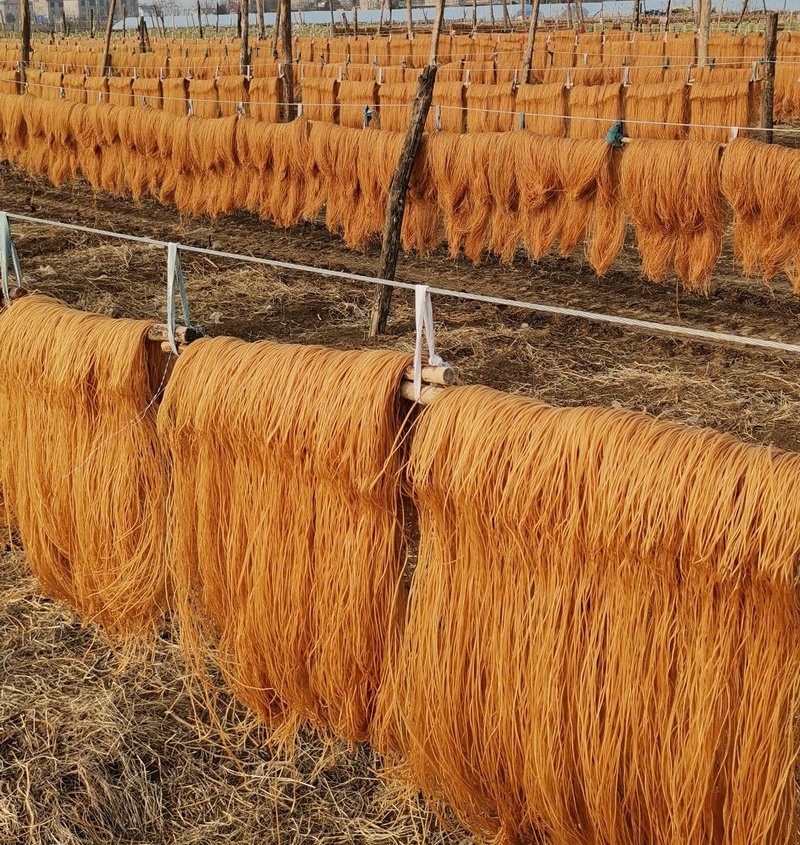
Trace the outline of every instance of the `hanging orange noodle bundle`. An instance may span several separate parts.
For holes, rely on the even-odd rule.
[[[720,254],[726,214],[719,178],[719,164],[722,146],[714,141],[642,141],[627,144],[622,159],[622,195],[626,210],[634,223],[644,274],[653,281],[661,281],[672,267],[687,289],[708,295],[711,289],[711,274]]]
[[[766,282],[782,271],[786,273],[796,293],[800,293],[800,153],[795,150],[744,139],[736,139],[729,144],[722,157],[721,183],[723,193],[733,210],[734,252],[747,274],[761,274]]]
[[[164,556],[165,514],[168,476],[156,429],[155,412],[167,376],[168,360],[158,345],[145,340],[150,323],[78,312],[50,298],[30,294],[0,313],[0,419],[5,433],[0,458],[0,483],[31,567],[46,593],[73,606],[86,621],[100,622],[113,635],[137,635],[151,631],[164,610],[168,588]]]
[[[174,479],[170,519],[170,552],[183,644],[193,667],[209,656],[217,661],[237,697],[288,739],[303,722],[328,730],[350,742],[369,737],[376,691],[382,680],[386,649],[396,649],[405,602],[402,577],[400,509],[401,420],[397,391],[409,357],[386,351],[348,352],[267,342],[247,343],[229,337],[196,341],[178,358],[159,412],[159,430],[170,455]],[[356,403],[347,385],[359,385],[360,398]]]
[[[568,126],[569,136],[573,138],[604,139],[611,125],[622,118],[622,85],[618,84],[597,86],[577,86],[569,89],[567,100]]]
[[[379,699],[380,728],[374,737],[383,752],[397,752],[410,783],[433,799],[446,801],[469,829],[496,842],[546,842],[560,845],[671,843],[791,843],[800,836],[795,778],[798,747],[796,721],[800,700],[800,614],[796,569],[800,545],[800,498],[785,494],[800,485],[800,455],[742,443],[729,435],[667,423],[639,414],[595,408],[561,409],[476,386],[448,390],[419,416],[407,472],[420,521],[420,545],[403,642]]]
[[[648,84],[632,84],[624,89],[624,101],[625,131],[630,138],[669,139],[682,139],[686,137],[686,124],[688,120],[688,110],[687,87],[683,81],[675,82]]]

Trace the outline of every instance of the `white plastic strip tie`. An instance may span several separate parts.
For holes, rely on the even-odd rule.
[[[16,281],[18,286],[22,288],[22,278],[21,267],[16,249],[12,241],[8,216],[5,212],[0,212],[0,279],[2,283],[2,292],[5,303],[10,304],[11,300],[9,284],[9,258],[11,260]]]
[[[167,253],[167,316],[168,338],[172,353],[177,356],[178,352],[175,340],[175,324],[176,320],[175,307],[175,287],[177,283],[181,304],[182,314],[185,328],[191,328],[188,300],[178,247],[177,243],[169,243]]]
[[[416,332],[414,359],[413,365],[414,369],[413,387],[415,400],[419,400],[422,387],[422,357],[423,333],[428,350],[428,364],[432,366],[445,366],[445,361],[435,353],[435,342],[432,305],[429,288],[425,285],[415,285],[415,310]]]

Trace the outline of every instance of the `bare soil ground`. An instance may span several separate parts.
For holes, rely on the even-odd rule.
[[[376,772],[378,763],[367,748],[347,749],[312,735],[303,738],[292,763],[269,753],[260,732],[232,707],[227,717],[237,746],[233,754],[211,732],[199,737],[176,646],[165,636],[147,670],[121,665],[96,630],[84,630],[64,608],[41,597],[26,570],[22,553],[12,548],[0,561],[0,836],[3,843],[247,843],[251,842],[460,843],[467,835],[442,823],[417,798],[403,799]],[[655,335],[572,319],[541,317],[525,310],[435,298],[434,307],[439,349],[466,383],[480,382],[559,404],[597,404],[643,410],[689,424],[714,426],[749,441],[794,449],[800,441],[800,384],[797,357]],[[439,286],[792,341],[799,337],[800,303],[783,280],[772,288],[738,274],[727,246],[715,277],[715,292],[706,300],[684,293],[673,283],[659,287],[641,278],[635,244],[630,237],[624,253],[607,278],[598,279],[579,254],[568,260],[552,257],[533,266],[522,256],[510,267],[488,258],[479,268],[462,259],[452,261],[444,251],[402,257],[397,278]],[[211,333],[348,347],[364,347],[373,288],[311,275],[185,255],[184,264],[193,319]],[[4,168],[0,172],[0,208],[41,217],[365,274],[376,272],[378,248],[374,243],[364,254],[351,251],[317,222],[284,231],[246,214],[215,221],[185,218],[150,201],[136,204],[94,195],[83,183],[57,190]],[[30,224],[11,223],[28,287],[58,296],[73,305],[118,316],[165,318],[165,259],[164,251]],[[379,343],[410,351],[414,324],[409,294],[397,293],[388,336]]]

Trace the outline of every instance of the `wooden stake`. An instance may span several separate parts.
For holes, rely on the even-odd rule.
[[[386,4],[386,0],[381,0],[379,18],[376,35],[380,36],[384,18],[384,12]]]
[[[638,31],[640,27],[640,0],[633,0],[633,20],[632,25],[634,31]]]
[[[748,0],[743,0],[740,14],[736,24],[736,29],[738,30],[742,23],[748,7]]]
[[[248,68],[250,64],[249,33],[249,0],[240,0],[240,7],[242,10],[242,30],[240,56],[240,71],[241,75],[246,76],[248,72]]]
[[[294,117],[294,95],[293,72],[292,33],[291,8],[291,0],[280,0],[282,27],[281,35],[282,51],[282,65],[284,84],[284,92],[286,107],[286,120],[291,121]]]
[[[20,0],[21,24],[21,72],[23,85],[25,84],[26,72],[30,62],[31,46],[31,24],[29,0]]]
[[[110,54],[110,44],[113,27],[116,0],[110,0],[107,21],[102,58],[99,70],[99,77],[105,76],[111,61]]]
[[[412,0],[406,0],[407,29],[407,36],[410,41],[414,38],[413,22],[412,13]]]
[[[775,66],[777,55],[778,12],[769,12],[766,17],[764,42],[765,46],[764,64],[764,74],[761,109],[761,128],[765,130],[763,134],[763,140],[767,143],[773,143],[774,102]]]
[[[509,13],[508,9],[507,0],[501,0],[502,4],[503,18],[503,23],[504,27],[509,28],[511,27],[511,22]]]
[[[576,15],[579,28],[582,32],[584,28],[584,17],[582,4],[582,0],[575,0],[576,11]]]
[[[492,32],[495,27],[494,4],[494,0],[489,0],[490,25]]]
[[[477,29],[477,0],[472,0],[472,27],[474,33]]]
[[[124,2],[122,5],[122,39],[124,44],[126,37],[126,20],[127,10],[126,5]]]
[[[279,54],[277,48],[280,28],[281,20],[281,5],[279,1],[276,6],[275,18],[273,30],[272,49],[272,55],[273,59],[277,59]]]
[[[699,0],[699,7],[698,42],[698,66],[703,67],[707,65],[708,59],[708,43],[710,31],[710,24],[711,0]]]
[[[257,41],[265,40],[266,36],[264,17],[264,9],[263,0],[256,0],[256,13],[258,18]]]
[[[431,35],[431,47],[428,64],[420,73],[418,89],[413,103],[411,117],[397,166],[389,189],[378,277],[388,279],[394,279],[400,247],[401,231],[405,208],[407,188],[422,139],[426,122],[432,99],[437,69],[437,51],[443,16],[445,0],[436,0],[436,12]],[[376,291],[371,317],[370,336],[374,337],[385,332],[391,305],[392,289],[389,285],[380,285]]]
[[[527,42],[523,60],[522,77],[522,82],[527,85],[530,81],[530,73],[534,48],[535,38],[538,24],[538,20],[540,5],[540,0],[534,0],[530,20]]]
[[[358,8],[355,4],[353,7],[353,21],[354,34],[357,38],[359,34],[358,21]]]
[[[201,9],[200,0],[197,0],[197,12],[199,33],[199,37],[201,40],[204,36],[201,14]]]

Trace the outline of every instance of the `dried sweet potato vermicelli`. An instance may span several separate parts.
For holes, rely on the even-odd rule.
[[[664,141],[638,140],[627,145],[622,160],[622,193],[625,207],[635,226],[644,274],[653,281],[661,281],[673,267],[686,288],[706,294],[710,292],[711,274],[721,251],[726,212],[719,180],[719,163],[722,147],[714,141]]]
[[[795,292],[800,292],[800,155],[798,151],[738,138],[730,143],[723,153],[721,174],[722,190],[733,210],[734,218],[733,234],[735,255],[748,274],[762,274],[767,281],[783,270],[793,284]]]
[[[234,692],[264,720],[290,734],[303,722],[330,729],[345,740],[359,741],[369,736],[375,695],[383,675],[385,649],[396,647],[403,610],[401,532],[398,521],[401,417],[396,392],[409,357],[385,351],[349,352],[264,342],[249,344],[229,337],[194,342],[178,359],[159,412],[159,431],[169,452],[174,476],[170,522],[170,555],[183,642],[194,666],[211,648]],[[359,385],[358,402],[347,386]]]
[[[78,312],[50,298],[31,294],[0,313],[0,414],[5,434],[0,455],[0,480],[10,514],[17,526],[32,569],[48,595],[67,601],[88,621],[101,622],[111,634],[141,634],[150,630],[166,606],[167,584],[164,544],[168,474],[156,430],[156,412],[160,389],[166,380],[168,363],[159,346],[145,341],[149,323]]]
[[[478,387],[450,389],[420,416],[412,441],[408,473],[420,521],[421,542],[403,642],[379,700],[380,727],[375,736],[384,752],[400,752],[409,780],[434,799],[446,800],[474,832],[505,842],[530,841],[574,845],[706,842],[712,845],[797,842],[795,769],[797,750],[796,718],[800,701],[800,609],[795,562],[800,551],[800,499],[785,494],[800,484],[800,455],[747,445],[711,430],[689,429],[638,414],[594,408],[560,409]]]

